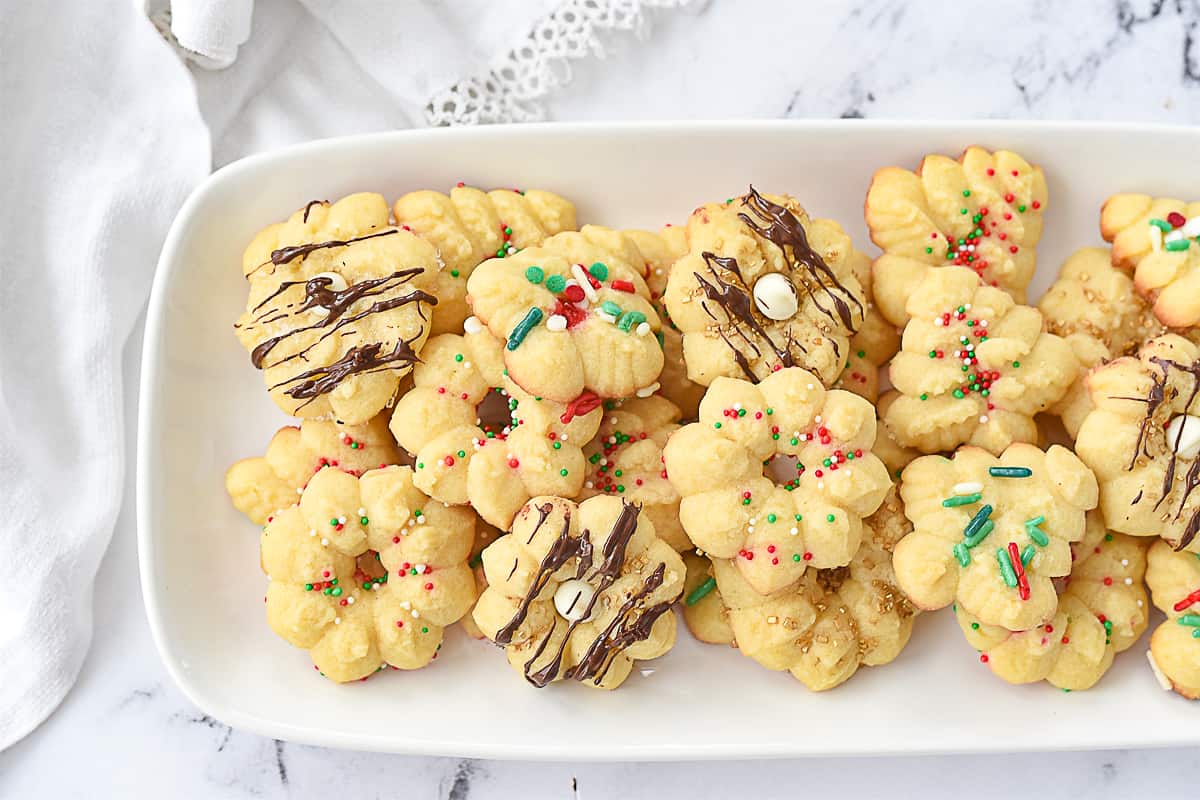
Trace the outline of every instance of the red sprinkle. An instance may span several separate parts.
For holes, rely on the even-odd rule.
[[[628,293],[635,293],[635,288],[632,282],[624,280],[613,280],[611,283],[611,288],[617,291]]]
[[[1200,603],[1200,589],[1197,589],[1172,606],[1174,611],[1182,611],[1189,606],[1196,603]]]
[[[1186,218],[1179,212],[1170,212],[1167,217],[1167,222],[1171,224],[1173,228],[1178,228],[1183,226],[1186,222]]]
[[[562,294],[569,302],[576,303],[582,301],[585,296],[584,290],[578,285],[572,284],[564,289]]]

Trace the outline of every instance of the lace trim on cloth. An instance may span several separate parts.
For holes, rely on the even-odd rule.
[[[566,0],[558,9],[535,22],[533,28],[518,46],[500,56],[486,72],[466,78],[434,95],[426,106],[425,115],[430,126],[443,126],[537,121],[545,118],[545,110],[539,100],[571,80],[571,61],[591,55],[603,59],[606,54],[601,38],[612,32],[631,32],[640,39],[649,34],[649,10],[674,9],[703,4],[704,0]]]

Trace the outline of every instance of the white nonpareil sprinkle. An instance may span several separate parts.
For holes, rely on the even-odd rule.
[[[651,331],[651,326],[646,322],[640,322],[635,329],[638,336],[644,336],[648,335]]]
[[[660,382],[654,382],[654,383],[636,390],[636,396],[640,398],[645,398],[654,394],[660,387]]]
[[[598,311],[596,316],[606,322],[611,324],[615,324],[617,320],[616,316],[603,311]]]
[[[567,318],[561,315],[555,314],[550,316],[547,322],[547,328],[552,331],[558,332],[566,330],[567,326]]]
[[[790,535],[794,536],[798,535],[798,531],[799,532],[797,527],[792,527],[790,530]]]
[[[823,419],[821,415],[816,415],[814,418],[815,422],[819,424],[822,423]]]
[[[335,617],[334,622],[335,625],[340,625],[341,621],[341,617]]]
[[[312,537],[316,537],[317,533],[315,529],[313,529],[309,531],[309,536]]]
[[[811,391],[812,390],[814,389],[814,384],[810,383],[809,382],[806,386],[807,390]]]
[[[349,596],[347,599],[347,605],[351,605],[355,603],[356,599],[354,596]]]
[[[361,517],[366,515],[366,511],[364,507],[359,507],[356,512],[359,517]]]
[[[778,617],[774,615],[771,615],[766,618],[767,623],[773,625],[778,623]]]
[[[327,538],[322,538],[321,541],[321,545],[324,546],[328,546],[329,542]]]
[[[1125,585],[1132,585],[1133,581],[1131,577],[1126,577],[1124,580]]]
[[[467,334],[476,334],[482,331],[483,326],[479,319],[474,316],[469,316],[464,322],[464,332]]]
[[[985,424],[989,421],[989,417],[987,415],[983,415],[979,417],[979,421],[981,424]]]
[[[955,495],[969,495],[982,491],[983,487],[980,482],[962,482],[954,485],[952,492]]]

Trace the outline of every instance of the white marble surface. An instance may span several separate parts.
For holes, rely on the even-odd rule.
[[[794,9],[775,17],[767,0],[714,0],[704,11],[659,18],[655,36],[647,42],[617,40],[607,61],[576,64],[574,82],[547,103],[554,119],[757,117],[980,117],[1089,118],[1200,123],[1200,4],[1197,0],[1009,2],[1001,12],[977,3],[936,4],[912,2],[788,3]],[[170,682],[156,655],[141,607],[131,489],[95,588],[96,639],[78,684],[55,715],[29,737],[0,755],[0,798],[41,796],[300,797],[336,792],[344,797],[656,797],[741,796],[763,798],[838,792],[844,796],[1005,797],[1037,787],[1057,797],[1195,797],[1200,780],[1200,753],[1193,749],[1004,756],[821,760],[673,765],[526,764],[415,758],[333,751],[287,744],[236,731],[199,713]],[[127,420],[134,421],[139,340],[127,347]],[[255,96],[254,103],[272,102],[284,112],[300,115],[311,98]],[[260,1],[260,17],[277,9],[285,0]],[[1114,709],[1113,725],[1136,709]],[[236,147],[217,154],[218,162],[237,155]]]

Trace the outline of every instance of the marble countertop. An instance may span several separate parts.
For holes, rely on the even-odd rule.
[[[553,119],[788,117],[1038,118],[1200,122],[1200,4],[1199,0],[1008,2],[1002,11],[961,3],[934,13],[933,3],[874,0],[784,11],[763,1],[714,0],[702,9],[658,16],[652,38],[615,37],[605,59],[576,62],[572,82],[546,102]],[[59,710],[39,730],[0,755],[0,797],[75,796],[267,797],[313,796],[334,792],[346,797],[622,797],[689,798],[714,794],[763,798],[827,793],[935,797],[1002,797],[1034,785],[1061,797],[1193,797],[1200,782],[1200,753],[1193,749],[1084,753],[682,764],[538,764],[419,758],[326,750],[276,741],[234,730],[194,709],[167,676],[150,639],[137,576],[133,491],[129,485],[116,532],[95,585],[95,638],[78,683]],[[140,331],[126,350],[126,380],[129,453],[133,452]]]

